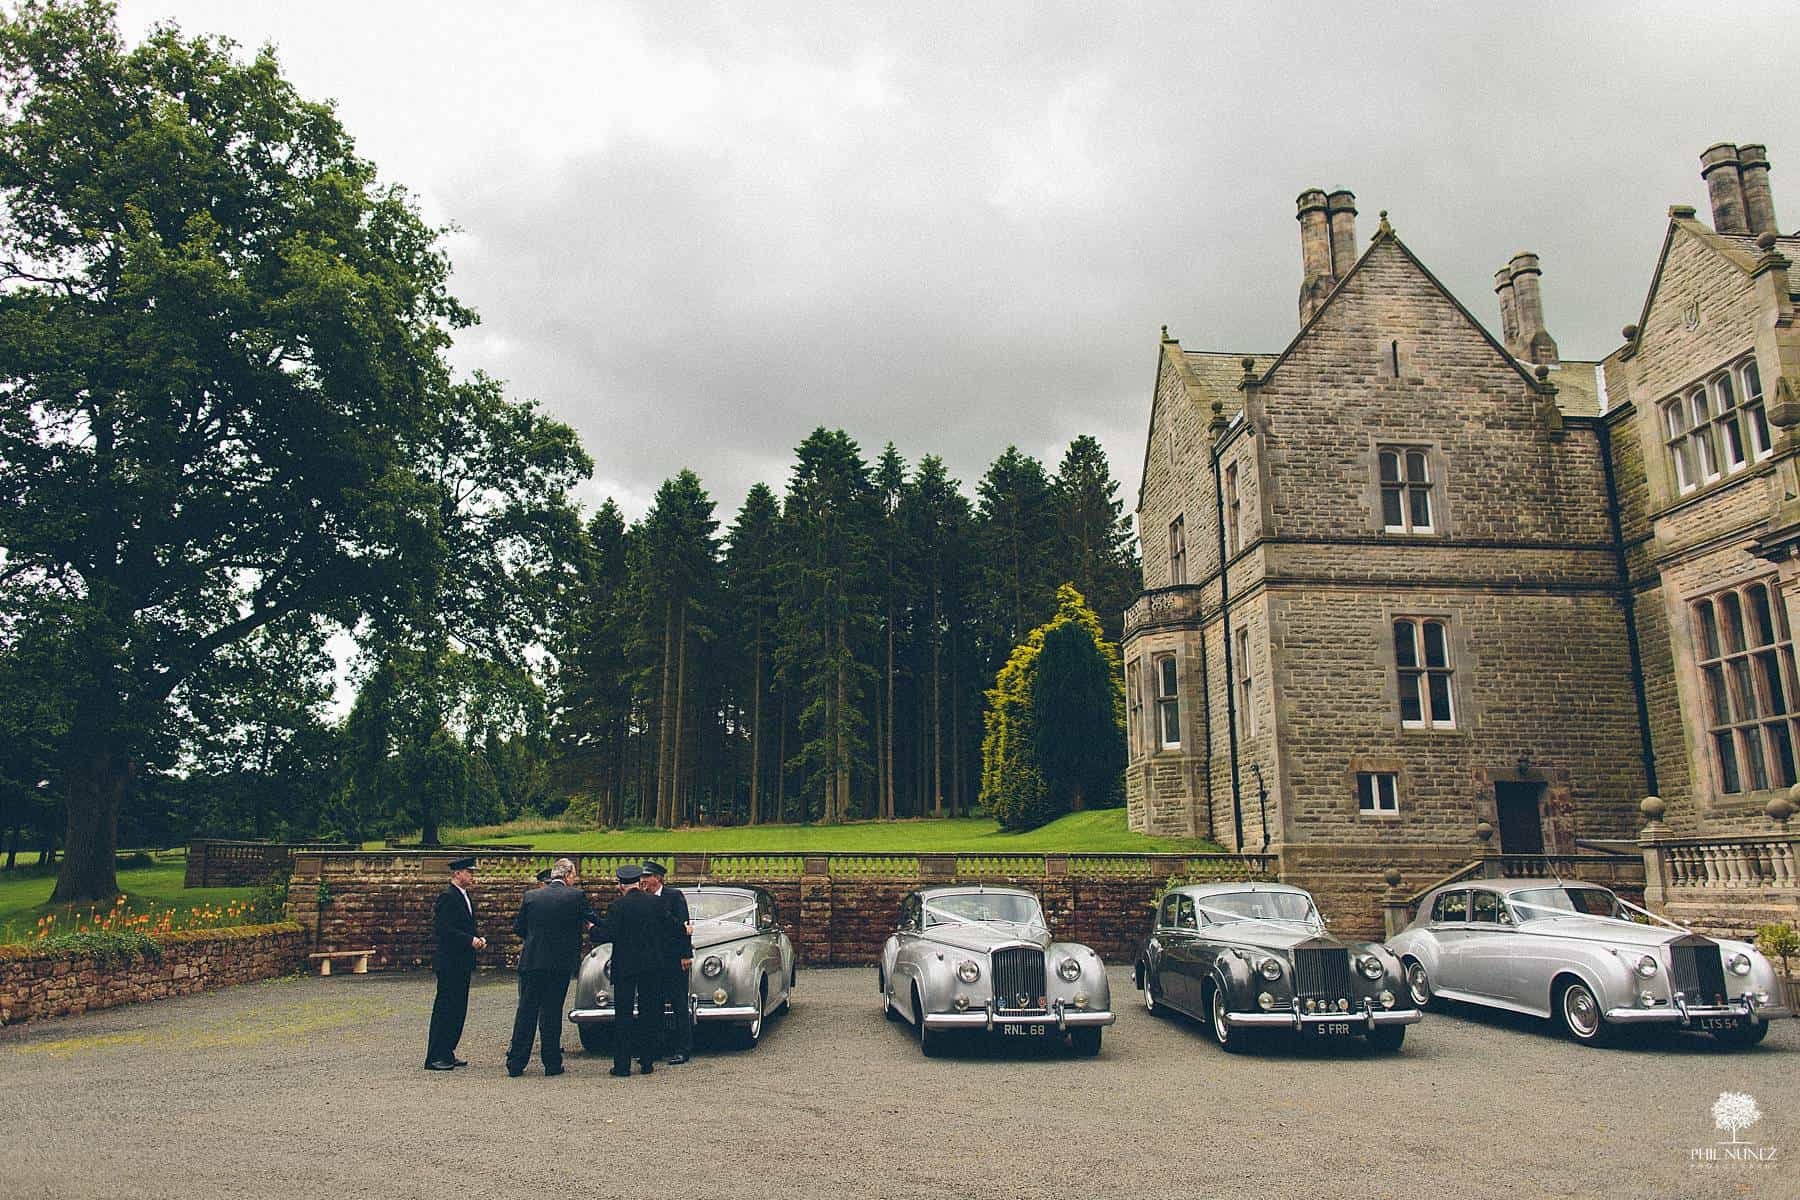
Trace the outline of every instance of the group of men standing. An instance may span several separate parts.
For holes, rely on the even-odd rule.
[[[518,1004],[506,1062],[509,1077],[522,1075],[536,1039],[546,1077],[564,1073],[561,1039],[568,983],[578,966],[584,937],[612,945],[611,982],[614,994],[614,1076],[628,1076],[634,1056],[643,1074],[652,1073],[656,1059],[664,1054],[671,1064],[688,1061],[692,1047],[692,1016],[686,984],[693,954],[688,908],[682,892],[664,887],[666,868],[656,862],[618,868],[619,896],[598,916],[578,884],[574,862],[564,857],[538,877],[542,885],[524,895],[512,929],[523,941],[519,962]],[[449,862],[450,881],[434,909],[436,995],[430,1025],[426,1070],[446,1071],[469,1064],[455,1054],[465,1023],[470,979],[486,939],[479,935],[475,907],[469,894],[476,860],[467,856]],[[661,1017],[667,1004],[674,1009],[673,1034],[665,1048]]]

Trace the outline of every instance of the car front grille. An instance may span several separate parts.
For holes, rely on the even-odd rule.
[[[992,955],[991,969],[996,1007],[1001,1011],[1019,1011],[1042,1010],[1045,1006],[1045,963],[1043,950],[1033,947],[1013,947],[996,950]]]
[[[1685,994],[1690,1001],[1706,1003],[1724,1003],[1726,991],[1721,948],[1715,943],[1699,939],[1678,941],[1671,946],[1671,964],[1675,990]]]
[[[1351,996],[1351,981],[1348,951],[1341,947],[1320,949],[1299,948],[1295,950],[1295,992],[1297,1000],[1314,999],[1333,1002]]]

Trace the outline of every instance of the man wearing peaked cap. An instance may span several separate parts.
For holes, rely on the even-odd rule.
[[[477,932],[476,914],[467,889],[472,885],[476,859],[472,856],[452,859],[448,864],[450,881],[435,904],[433,969],[437,978],[437,989],[430,1021],[426,1070],[448,1071],[468,1064],[455,1054],[465,1024],[471,975],[476,968],[476,953],[488,944]]]
[[[665,905],[675,927],[664,985],[665,1000],[672,1010],[673,1022],[672,1035],[664,1048],[669,1064],[676,1065],[687,1062],[691,1057],[693,1041],[693,1012],[689,1004],[689,971],[693,956],[690,916],[685,896],[678,890],[663,887],[667,869],[660,863],[648,861],[643,864],[643,889]]]
[[[593,929],[592,941],[613,945],[610,968],[614,994],[614,1076],[629,1076],[631,1059],[636,1057],[644,1074],[652,1073],[659,1036],[662,984],[675,931],[665,905],[639,888],[643,868],[631,863],[617,869],[620,894]]]

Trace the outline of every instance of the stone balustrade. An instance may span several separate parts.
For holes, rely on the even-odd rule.
[[[1153,590],[1143,594],[1126,611],[1123,624],[1123,638],[1151,629],[1196,625],[1201,620],[1206,589],[1197,585],[1184,585]]]

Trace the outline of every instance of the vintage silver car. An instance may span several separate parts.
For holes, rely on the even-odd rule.
[[[1085,945],[1053,941],[1037,899],[1031,892],[1004,887],[948,886],[912,892],[903,900],[896,929],[884,944],[879,961],[879,984],[887,1018],[914,1024],[922,1051],[931,1056],[942,1050],[942,1034],[958,1030],[1043,1039],[1066,1037],[1078,1054],[1098,1055],[1104,1027],[1113,1023],[1109,986],[1101,958]]]
[[[739,1044],[746,1049],[756,1046],[762,1037],[765,1018],[788,1009],[797,978],[797,964],[791,940],[778,922],[774,901],[768,893],[756,887],[707,885],[678,888],[686,899],[693,926],[694,957],[690,968],[687,995],[683,997],[698,1023],[721,1023],[733,1026]],[[570,1020],[576,1025],[583,1047],[591,1053],[608,1052],[614,1012],[610,981],[611,945],[600,945],[591,950],[580,966]]]
[[[1770,1018],[1788,1016],[1771,964],[1749,944],[1702,937],[1626,903],[1605,887],[1552,880],[1475,880],[1445,885],[1424,896],[1416,919],[1388,944],[1402,960],[1412,998],[1422,1006],[1437,997],[1556,1019],[1576,1042],[1605,1043],[1623,1026],[1660,1022],[1708,1032],[1729,1044],[1752,1045],[1764,1038]]]
[[[1151,1014],[1170,1009],[1208,1023],[1221,1048],[1241,1053],[1255,1031],[1283,1031],[1309,1038],[1347,1038],[1361,1034],[1375,1048],[1391,1052],[1402,1047],[1407,1025],[1421,1020],[1420,1010],[1407,999],[1399,961],[1378,944],[1342,941],[1330,935],[1308,891],[1290,885],[1240,882],[1193,885],[1171,889],[1162,899],[1135,966],[1136,981]]]

